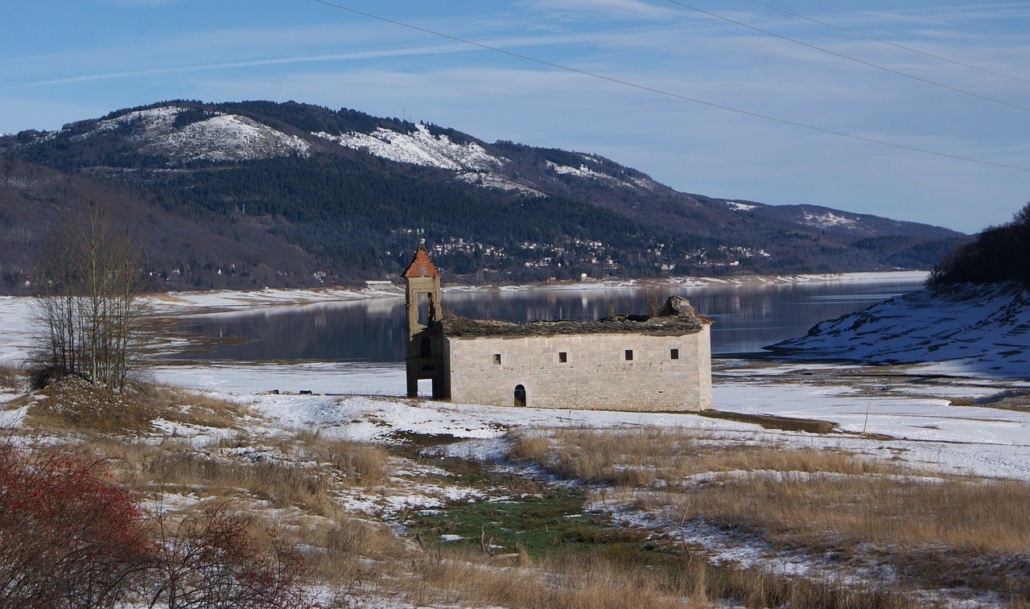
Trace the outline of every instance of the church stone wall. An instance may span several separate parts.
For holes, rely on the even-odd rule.
[[[446,338],[444,359],[448,363],[450,400],[457,402],[507,406],[515,405],[516,386],[523,385],[527,406],[537,408],[647,411],[694,411],[711,408],[710,329],[706,324],[698,333],[678,336],[660,336],[645,334],[588,334],[535,336]]]

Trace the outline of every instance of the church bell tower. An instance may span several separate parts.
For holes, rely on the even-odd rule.
[[[441,323],[442,317],[440,275],[426,252],[423,240],[416,251],[411,262],[402,275],[405,281],[406,295],[406,312],[408,343],[406,359],[407,397],[418,397],[418,379],[431,379],[433,399],[447,399],[443,328]]]

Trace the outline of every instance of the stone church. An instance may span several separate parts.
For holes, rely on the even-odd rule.
[[[541,408],[643,411],[696,411],[711,408],[711,373],[710,320],[698,315],[685,299],[672,296],[655,316],[619,316],[593,321],[541,321],[520,324],[444,316],[442,309],[440,275],[421,244],[405,272],[408,341],[406,364],[408,397],[417,397],[420,379],[432,379],[432,399],[463,403]]]

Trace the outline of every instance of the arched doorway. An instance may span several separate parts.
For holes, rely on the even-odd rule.
[[[520,384],[515,387],[514,394],[514,407],[527,407],[527,396],[526,391],[524,385]]]

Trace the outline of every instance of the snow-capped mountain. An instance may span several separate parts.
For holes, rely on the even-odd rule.
[[[777,206],[677,192],[636,170],[594,154],[533,147],[503,141],[488,143],[453,129],[295,103],[249,102],[214,104],[178,101],[116,111],[102,118],[75,122],[55,132],[30,131],[0,138],[0,154],[111,184],[130,180],[179,214],[202,210],[233,223],[258,220],[275,237],[322,256],[326,267],[380,277],[401,263],[398,253],[411,230],[427,228],[446,266],[459,273],[501,272],[530,278],[735,272],[784,273],[927,267],[965,236],[945,229],[814,206]]]

